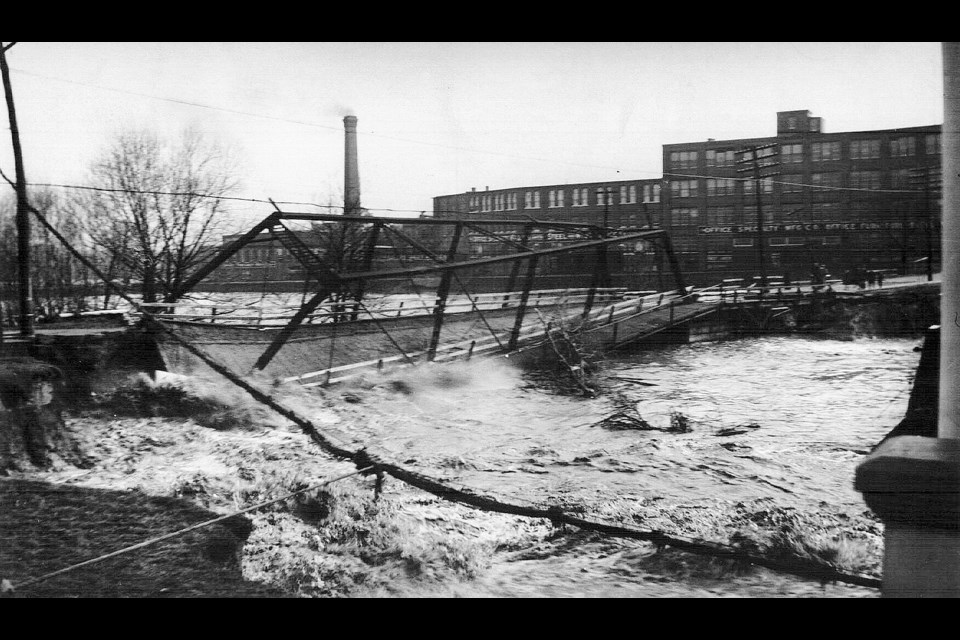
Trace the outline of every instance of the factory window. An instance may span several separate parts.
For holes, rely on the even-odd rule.
[[[658,183],[652,184],[644,185],[643,190],[643,203],[655,203],[660,202],[660,197],[661,185]]]
[[[698,180],[682,180],[680,181],[671,181],[671,194],[673,198],[694,197],[698,196]]]
[[[754,247],[754,238],[733,238],[733,247]]]
[[[707,196],[713,196],[734,195],[735,191],[735,180],[731,178],[711,178],[706,180],[707,188]]]
[[[938,132],[937,134],[929,134],[925,136],[925,153],[929,155],[941,154],[941,136]]]
[[[829,160],[839,160],[841,157],[839,140],[834,142],[820,142],[812,144],[812,157],[813,161],[817,162]]]
[[[863,189],[880,189],[880,171],[850,171],[849,184],[850,188]]]
[[[915,138],[911,136],[895,138],[890,141],[890,153],[891,157],[903,157],[916,155],[916,143]]]
[[[613,189],[609,187],[604,188],[596,188],[597,204],[602,206],[605,205],[612,204],[613,200]]]
[[[796,163],[803,163],[803,144],[785,144],[781,146],[781,162],[785,164]]]
[[[673,208],[671,211],[671,219],[673,224],[677,226],[683,226],[696,225],[698,222],[698,208]]]
[[[588,189],[584,188],[580,189],[574,188],[572,192],[573,197],[572,206],[586,206],[588,203]]]
[[[673,168],[697,168],[698,152],[693,151],[670,152],[670,163]]]
[[[637,193],[635,185],[620,186],[620,204],[632,204],[636,203],[636,197]]]
[[[840,187],[840,173],[811,173],[811,182],[814,186],[821,187]]]
[[[756,194],[756,180],[752,179],[741,180],[743,187],[743,191],[744,195]],[[762,193],[773,193],[773,178],[760,178]]]
[[[508,210],[517,210],[517,197],[516,193],[509,193],[508,196]]]
[[[706,166],[713,167],[733,166],[735,163],[735,152],[732,150],[707,150],[705,153],[705,158]]]
[[[742,208],[742,219],[744,224],[755,225],[757,222],[757,207],[754,205],[744,205]],[[762,208],[764,221],[766,223],[772,223],[775,211],[774,206],[766,206]]]
[[[874,139],[872,140],[852,140],[850,143],[850,159],[870,159],[879,158],[880,154],[880,140]]]
[[[782,193],[793,193],[802,192],[803,188],[803,178],[802,174],[784,174],[780,183]]]
[[[801,246],[805,244],[803,237],[772,237],[769,241],[769,246]]]
[[[706,223],[710,226],[725,226],[733,224],[735,221],[734,207],[730,206],[724,206],[720,207],[707,207],[707,218]]]

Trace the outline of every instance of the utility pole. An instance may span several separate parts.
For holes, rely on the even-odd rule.
[[[611,286],[611,281],[607,256],[607,245],[603,244],[598,251],[599,265],[599,286],[602,288],[607,288]],[[603,193],[604,197],[604,205],[603,220],[601,238],[607,238],[607,228],[609,221],[609,209],[611,194],[610,187],[604,187]]]
[[[932,281],[933,277],[934,248],[933,231],[935,221],[931,204],[931,191],[941,189],[942,174],[930,165],[912,170],[912,181],[914,188],[923,189],[924,210],[926,219],[925,224],[926,258],[926,269],[927,281]]]
[[[9,123],[12,139],[16,176],[15,189],[17,197],[16,222],[18,240],[19,325],[20,323],[20,336],[28,338],[34,336],[33,316],[32,281],[30,275],[30,232],[29,211],[22,155],[11,84],[6,57],[6,51],[17,43],[12,43],[0,46],[0,67],[9,117]]]
[[[739,150],[735,152],[742,157],[735,163],[743,166],[736,172],[741,173],[752,173],[755,190],[757,217],[757,264],[760,274],[760,286],[766,286],[767,278],[763,244],[764,238],[764,221],[762,207],[762,179],[778,175],[780,171],[760,173],[765,169],[776,166],[780,163],[777,159],[779,143],[769,143]]]

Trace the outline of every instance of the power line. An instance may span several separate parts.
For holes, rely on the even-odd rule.
[[[229,113],[332,130],[340,132],[341,128],[314,122],[266,115],[258,113],[233,109],[196,102],[142,93],[57,77],[11,68],[15,72],[40,78],[125,94],[134,96]],[[457,146],[368,132],[358,131],[360,135],[375,137],[392,140],[474,153],[478,153],[575,166],[608,169],[620,172],[619,167],[572,162],[554,159],[543,158],[490,150],[480,150]]]
[[[339,131],[341,128],[314,122],[280,117],[210,105],[202,103],[120,89],[11,68],[10,70],[27,75],[82,86],[184,105],[265,119]],[[596,168],[609,169],[619,172],[619,168],[611,166],[571,162],[497,151],[481,150],[458,146],[360,131],[358,134],[410,143],[462,151],[559,164]],[[861,188],[855,187],[839,187],[780,181],[771,181],[775,184],[804,187],[829,191],[871,192],[880,193],[914,193],[918,190]],[[646,170],[641,170],[637,173],[649,173],[663,176],[716,179],[725,176],[674,173]],[[407,209],[377,209],[382,211],[415,212],[419,210]],[[281,204],[299,204],[322,207],[313,203],[291,202],[281,202]],[[754,180],[750,178],[725,177],[729,179],[743,181]]]
[[[31,72],[20,69],[11,68],[11,71],[35,77],[103,90],[184,105],[236,114],[309,126],[334,130],[340,130],[338,127],[311,122],[278,117],[205,104],[197,102],[148,94],[94,84]]]
[[[187,196],[223,200],[264,203],[270,204],[271,200],[255,198],[206,194],[191,192],[177,192],[110,188],[54,183],[26,183],[30,186],[61,188],[113,193],[124,193],[152,195]],[[284,201],[272,200],[281,204],[289,204],[311,206],[322,208],[340,208],[336,205],[324,205],[308,202]]]

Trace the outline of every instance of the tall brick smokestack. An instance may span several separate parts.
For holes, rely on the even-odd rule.
[[[360,215],[360,191],[358,159],[356,133],[357,117],[352,115],[344,117],[345,140],[344,192],[344,215]]]

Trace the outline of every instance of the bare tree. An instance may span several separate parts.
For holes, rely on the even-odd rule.
[[[176,145],[169,145],[147,130],[122,132],[91,169],[91,183],[97,190],[84,193],[75,204],[77,213],[85,220],[84,228],[93,246],[101,253],[100,259],[116,273],[125,269],[141,281],[143,302],[172,301],[180,285],[208,256],[220,233],[228,231],[227,210],[223,199],[236,191],[235,166],[225,147],[207,140],[195,130],[186,130]]]

